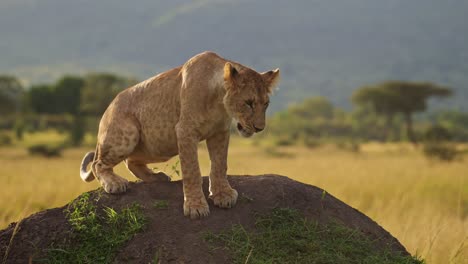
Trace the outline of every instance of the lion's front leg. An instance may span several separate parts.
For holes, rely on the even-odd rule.
[[[182,172],[184,199],[184,215],[193,218],[191,219],[205,216],[209,215],[209,209],[208,204],[202,190],[202,180],[198,160],[197,150],[198,138],[192,133],[193,129],[190,127],[178,124],[176,130],[178,142],[179,154]]]
[[[229,141],[229,131],[223,131],[207,139],[207,145],[211,162],[210,181],[210,199],[212,199],[215,205],[224,208],[232,208],[236,203],[238,195],[237,191],[231,187],[227,179],[227,157]]]

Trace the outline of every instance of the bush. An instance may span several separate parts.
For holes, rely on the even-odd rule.
[[[281,151],[274,147],[268,147],[264,149],[265,154],[268,156],[276,158],[293,158],[295,155],[291,153],[283,151]]]
[[[341,150],[343,150],[357,153],[360,152],[360,144],[355,141],[348,141],[338,140],[336,143],[336,147]]]
[[[0,134],[0,146],[8,146],[12,144],[12,140],[11,137],[5,134]]]
[[[450,142],[452,136],[448,130],[442,126],[434,125],[427,129],[424,134],[424,139],[423,152],[426,157],[442,161],[449,162],[456,160],[460,153],[457,150],[454,144]]]
[[[448,129],[442,126],[438,125],[433,125],[426,130],[424,134],[424,139],[425,141],[434,142],[448,141],[452,140],[452,136]]]
[[[276,139],[274,144],[276,145],[274,146],[291,146],[295,144],[294,140],[290,137],[283,136]]]
[[[311,136],[301,136],[299,141],[306,147],[309,148],[316,148],[320,146],[321,144],[320,140],[315,137]]]
[[[48,158],[53,157],[60,157],[64,148],[63,146],[54,146],[43,144],[36,144],[38,145],[33,145],[27,148],[30,155],[36,155],[46,157]]]
[[[356,142],[355,143],[354,141],[350,143],[349,150],[353,152],[360,152],[361,148],[360,149],[360,144]]]
[[[446,143],[442,143],[438,142],[440,143],[425,143],[423,147],[423,152],[425,156],[432,159],[436,159],[441,161],[450,162],[456,160],[459,155],[459,154],[454,145]]]
[[[15,133],[16,139],[21,141],[23,138],[25,127],[24,122],[21,120],[17,120],[15,123],[13,128]]]
[[[70,137],[69,139],[72,146],[79,146],[83,142],[85,134],[85,123],[83,118],[79,116],[75,116],[71,128],[70,133]]]

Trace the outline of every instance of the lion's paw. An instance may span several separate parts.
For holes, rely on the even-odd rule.
[[[236,190],[229,187],[220,191],[214,193],[210,195],[210,199],[212,199],[215,205],[220,207],[223,208],[229,208],[233,207],[236,203],[238,195],[237,191]]]
[[[126,179],[119,177],[113,177],[113,178],[105,180],[104,180],[101,182],[102,186],[107,193],[113,194],[122,193],[126,192],[128,184],[128,182]]]
[[[205,197],[203,197],[199,199],[187,199],[184,203],[183,210],[184,208],[184,216],[188,216],[192,219],[200,218],[205,217],[209,215],[209,207]]]

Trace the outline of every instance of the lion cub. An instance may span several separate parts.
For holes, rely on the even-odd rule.
[[[227,179],[227,157],[231,123],[233,118],[237,123],[237,129],[242,136],[249,137],[265,128],[265,112],[269,104],[269,95],[279,79],[279,69],[260,73],[238,63],[227,60],[212,52],[203,52],[188,60],[184,65],[160,74],[125,90],[118,94],[106,110],[100,122],[96,150],[85,155],[81,164],[80,176],[83,180],[89,182],[96,177],[107,193],[121,193],[127,190],[128,181],[113,173],[113,167],[123,161],[134,176],[146,182],[157,181],[169,181],[168,177],[162,172],[155,173],[147,167],[148,163],[163,162],[178,154],[180,158],[183,182],[184,202],[184,214],[193,218],[209,215],[209,208],[202,190],[202,182],[197,153],[197,144],[205,139],[211,162],[209,196],[218,207],[229,208],[235,205],[238,194],[230,185]],[[92,170],[85,170],[90,162]]]

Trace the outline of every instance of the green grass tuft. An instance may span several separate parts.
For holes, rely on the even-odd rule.
[[[159,248],[156,252],[151,263],[152,264],[158,264],[160,263],[161,249]]]
[[[241,202],[246,203],[250,203],[254,201],[255,200],[251,197],[243,193],[242,192],[239,196],[238,201]]]
[[[167,209],[169,204],[167,200],[154,200],[152,204],[153,208],[158,209]]]
[[[139,205],[134,204],[118,212],[111,208],[107,207],[101,211],[91,202],[89,193],[85,193],[78,198],[66,211],[68,220],[72,227],[71,237],[67,244],[56,247],[52,246],[48,251],[47,257],[43,262],[50,263],[110,263],[112,260],[117,249],[119,248],[135,234],[143,230],[146,220]]]
[[[204,239],[212,245],[221,245],[232,253],[234,263],[308,263],[353,264],[351,263],[375,264],[380,263],[385,264],[396,263],[403,264],[424,263],[424,261],[414,257],[408,257],[393,253],[389,249],[379,250],[375,247],[374,242],[365,237],[361,232],[346,227],[337,223],[333,223],[326,225],[320,225],[316,222],[311,222],[302,217],[296,210],[279,208],[266,215],[257,215],[254,232],[249,232],[241,225],[234,225],[232,229],[219,234],[207,233]]]

